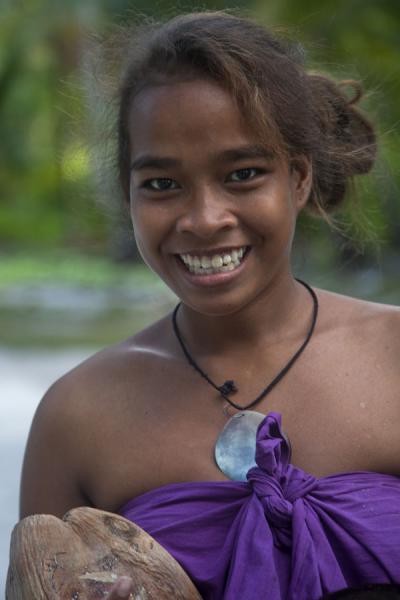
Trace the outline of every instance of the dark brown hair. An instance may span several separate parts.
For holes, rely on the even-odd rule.
[[[163,24],[153,24],[137,29],[129,34],[119,93],[118,154],[119,175],[125,197],[129,197],[129,168],[130,142],[128,134],[129,113],[134,98],[144,87],[199,77],[210,78],[229,91],[236,100],[243,116],[252,128],[271,149],[290,158],[300,155],[307,155],[313,163],[313,185],[308,204],[310,210],[325,215],[336,208],[343,200],[353,176],[366,173],[372,168],[376,154],[376,140],[373,127],[356,106],[362,95],[362,90],[358,84],[349,81],[338,83],[322,75],[306,73],[304,65],[304,52],[300,46],[279,38],[250,19],[238,17],[225,12],[203,12],[178,16]],[[348,97],[345,92],[347,86],[353,88],[353,97]]]

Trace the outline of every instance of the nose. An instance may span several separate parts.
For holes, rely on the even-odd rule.
[[[237,219],[232,209],[232,203],[227,200],[223,192],[216,190],[213,186],[205,185],[189,193],[184,203],[181,214],[177,221],[176,226],[178,233],[189,233],[198,237],[206,239],[214,236],[221,231],[231,229],[235,227],[237,223]]]

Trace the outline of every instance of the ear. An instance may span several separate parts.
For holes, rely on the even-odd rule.
[[[313,179],[312,161],[306,155],[299,155],[290,159],[290,167],[292,182],[292,189],[293,199],[297,209],[298,213],[306,206],[311,192]]]

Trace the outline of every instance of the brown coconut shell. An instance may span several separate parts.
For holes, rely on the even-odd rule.
[[[192,582],[177,562],[153,538],[132,522],[118,515],[86,507],[72,509],[61,519],[51,515],[35,515],[25,518],[15,526],[11,539],[10,558],[6,589],[6,600],[88,600],[107,597],[107,593],[119,575],[131,576],[134,582],[133,600],[202,600]]]

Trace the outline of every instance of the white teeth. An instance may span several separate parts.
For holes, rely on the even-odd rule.
[[[211,257],[209,256],[195,256],[188,254],[181,254],[180,256],[183,262],[192,273],[204,275],[209,274],[232,271],[239,266],[244,255],[246,247],[240,247],[242,248],[232,250],[230,253],[226,252],[223,254],[216,254]]]
[[[212,257],[211,261],[212,267],[217,268],[222,267],[223,265],[223,260],[221,256],[217,255],[216,255]]]

